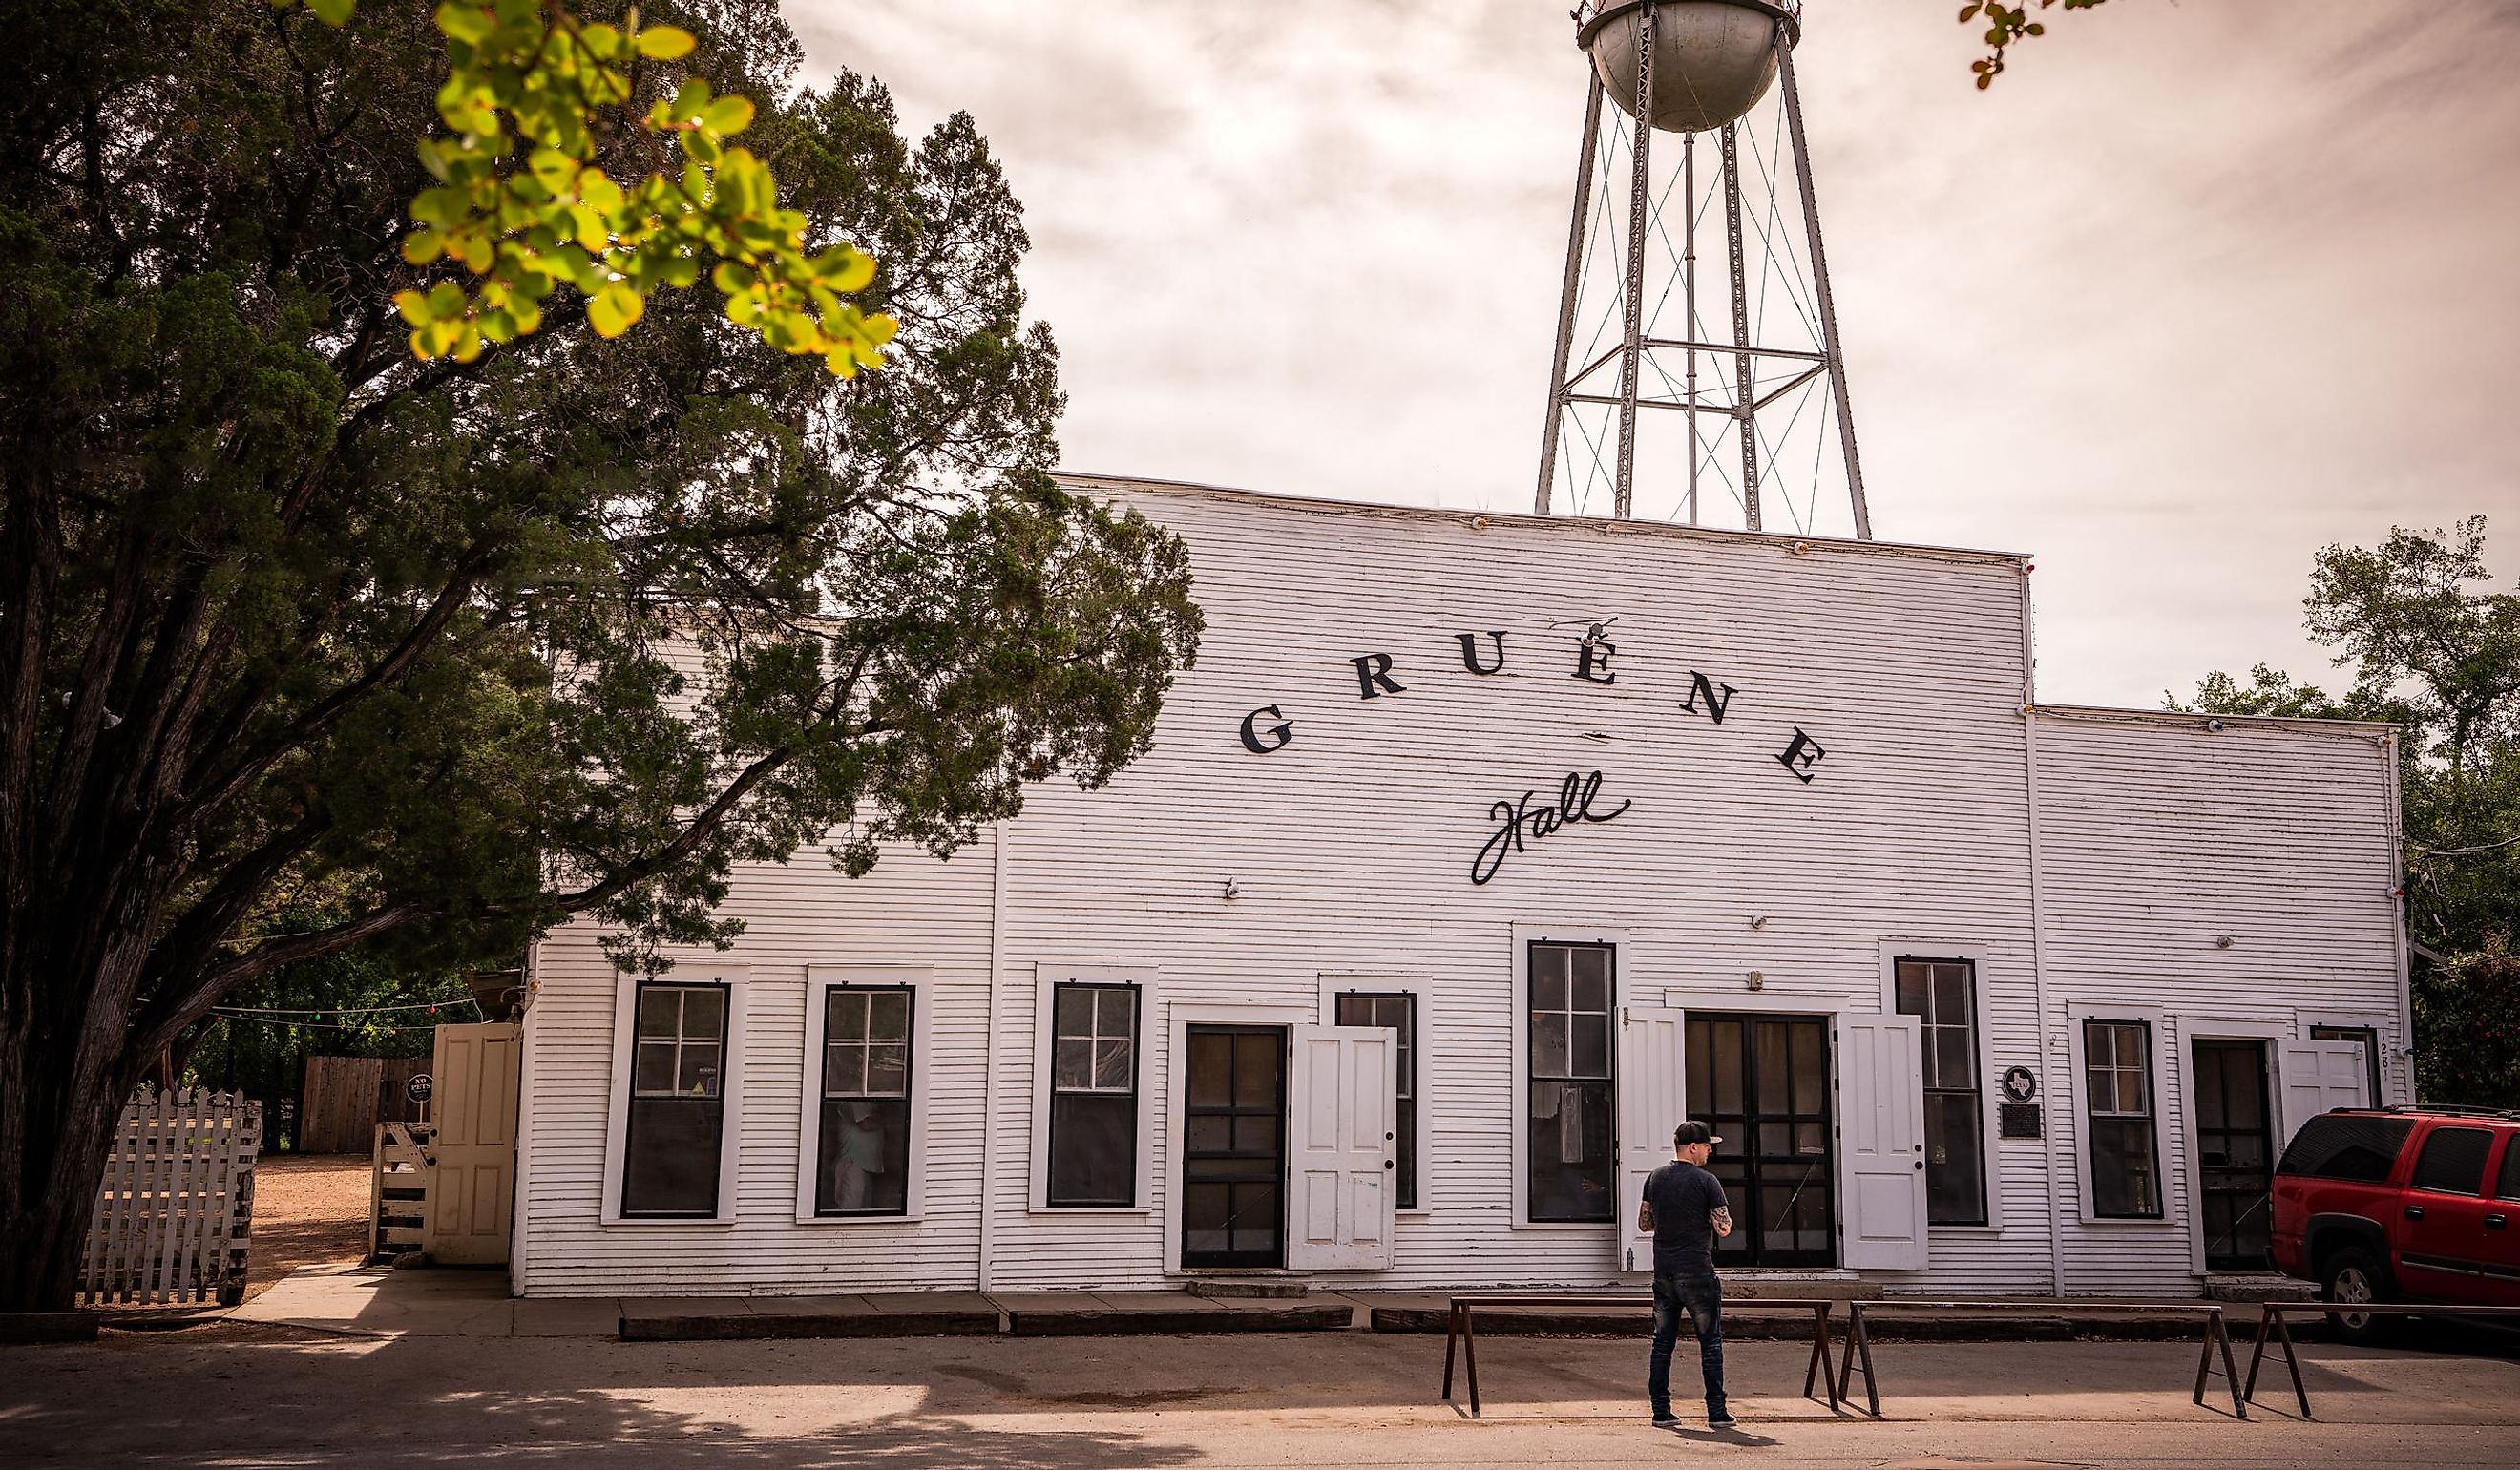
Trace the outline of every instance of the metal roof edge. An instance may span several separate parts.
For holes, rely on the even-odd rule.
[[[1792,548],[1799,543],[1817,551],[1904,556],[1978,563],[2027,564],[2031,554],[1816,535],[1679,525],[1667,522],[1457,509],[1274,493],[1151,477],[1059,469],[1052,476],[1069,490],[1101,489],[1238,502],[1307,513],[1397,516],[1461,524],[1503,525],[1579,529],[1601,535],[1646,535],[1688,540]]]
[[[2395,722],[2341,718],[2261,715],[2196,710],[2187,711],[2049,702],[2042,701],[2029,706],[2033,715],[2098,722],[2190,728],[2202,727],[2207,721],[2220,721],[2229,727],[2297,728],[2307,732],[2349,730],[2393,733],[2404,727]]]

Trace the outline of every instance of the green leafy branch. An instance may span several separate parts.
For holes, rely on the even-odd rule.
[[[2008,47],[2046,33],[2045,23],[2032,19],[2029,1],[2011,7],[1995,0],[1971,0],[1959,10],[1958,20],[1965,25],[1982,15],[1989,24],[1983,39],[1990,48],[1989,55],[1972,63],[1976,88],[1985,91],[2004,68]],[[2092,9],[2105,0],[2037,0],[2038,10],[2045,11],[2061,5],[2064,10]]]
[[[804,213],[781,207],[773,172],[746,149],[727,142],[753,122],[754,105],[693,76],[636,119],[642,129],[677,140],[682,165],[625,185],[595,165],[600,121],[630,107],[638,63],[678,61],[696,49],[695,36],[671,25],[582,23],[562,7],[537,0],[445,0],[434,14],[451,66],[436,102],[448,134],[419,141],[419,158],[437,183],[413,199],[402,256],[417,266],[452,260],[472,276],[394,295],[417,358],[471,361],[486,348],[535,332],[549,297],[564,284],[583,293],[589,323],[601,336],[615,337],[638,322],[652,291],[693,287],[706,264],[729,320],[788,353],[819,355],[837,377],[879,366],[897,323],[845,300],[873,282],[875,259],[845,243],[811,251]],[[350,19],[356,0],[272,0],[338,27]]]

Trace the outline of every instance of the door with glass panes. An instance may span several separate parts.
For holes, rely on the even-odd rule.
[[[2196,1136],[2197,1191],[2207,1269],[2219,1270],[2272,1270],[2271,1182],[2276,1147],[2272,1129],[2267,1042],[2201,1038],[2193,1041],[2191,1112]]]
[[[1192,1025],[1188,1028],[1182,1170],[1181,1263],[1188,1268],[1271,1268],[1284,1266],[1287,1030],[1274,1026]]]
[[[1836,1206],[1829,1044],[1825,1017],[1692,1011],[1688,1012],[1685,1078],[1688,1117],[1708,1122],[1721,1138],[1707,1167],[1724,1185],[1736,1224],[1733,1234],[1715,1243],[1718,1266],[1824,1266],[1835,1264]]]

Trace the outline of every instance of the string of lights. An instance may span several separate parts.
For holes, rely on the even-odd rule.
[[[423,1012],[435,1016],[442,1006],[470,1006],[477,1015],[481,1007],[472,997],[439,1002],[358,1007],[292,1008],[248,1006],[212,1006],[210,1015],[231,1022],[279,1026],[301,1026],[313,1029],[352,1030],[365,1029],[366,1024],[356,1018]]]

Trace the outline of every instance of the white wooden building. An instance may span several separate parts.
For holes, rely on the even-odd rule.
[[[946,863],[904,850],[853,882],[813,857],[742,870],[729,905],[749,926],[732,952],[692,954],[653,981],[613,972],[589,926],[556,932],[531,957],[512,1272],[530,1296],[1176,1286],[1198,1271],[1284,1270],[1362,1288],[1634,1283],[1633,1196],[1683,1114],[1710,1119],[1739,1221],[1723,1263],[1737,1270],[1859,1271],[1894,1292],[2188,1294],[2263,1250],[2265,1172],[2294,1126],[2327,1105],[2410,1097],[2392,733],[2386,726],[2047,706],[2036,697],[2026,558],[1977,552],[1323,502],[1134,481],[1081,480],[1186,537],[1209,629],[1148,755],[1102,792],[1044,784],[1019,819]]]

